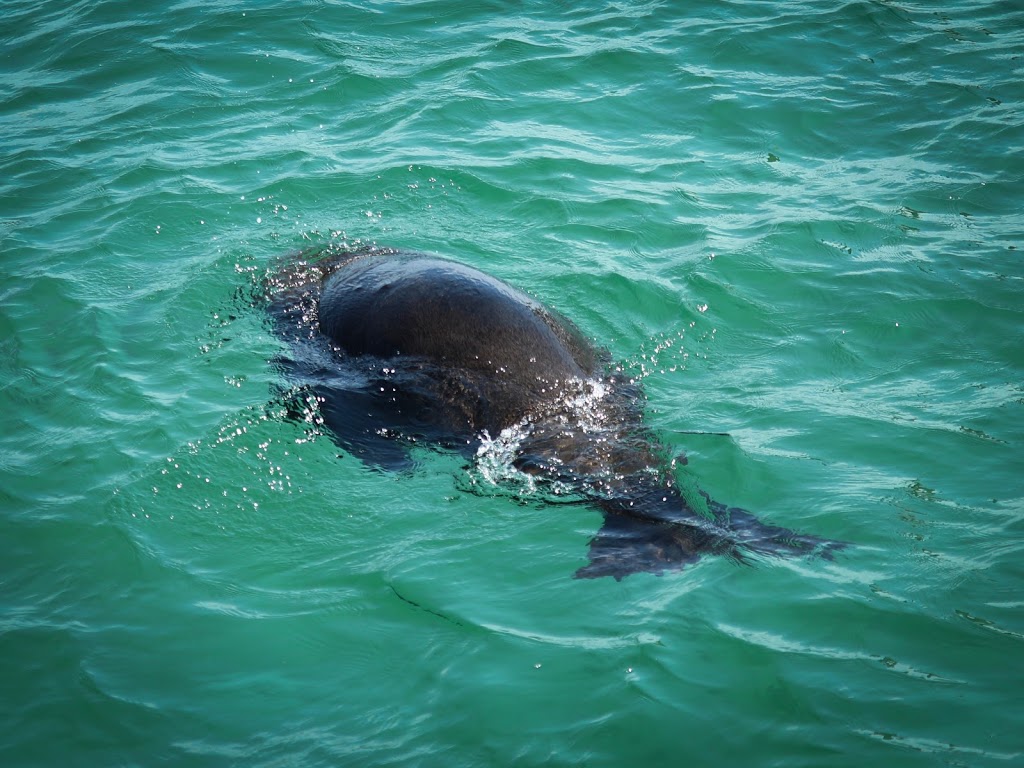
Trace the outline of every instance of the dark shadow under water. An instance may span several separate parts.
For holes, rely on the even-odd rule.
[[[638,386],[612,372],[607,354],[591,345],[570,321],[502,282],[464,265],[420,254],[373,248],[349,251],[329,247],[291,256],[267,278],[261,297],[277,334],[288,343],[288,353],[277,360],[292,387],[295,418],[316,419],[342,448],[374,467],[391,471],[410,467],[409,448],[423,443],[474,457],[496,438],[509,448],[512,466],[544,486],[561,488],[604,512],[604,524],[589,544],[589,563],[575,573],[582,578],[677,570],[709,553],[744,561],[746,553],[777,556],[816,555],[828,558],[845,544],[764,524],[746,510],[722,505],[701,492],[689,501],[678,485],[666,451],[643,421],[644,396]]]

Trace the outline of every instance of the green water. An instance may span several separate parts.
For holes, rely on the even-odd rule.
[[[1017,2],[279,3],[6,2],[0,10],[0,765],[489,766],[517,765],[1002,766],[1024,762],[1024,459],[1024,10]],[[749,568],[711,557],[679,574],[573,581],[601,515],[582,506],[547,506],[520,489],[483,488],[459,458],[422,451],[416,472],[395,476],[372,471],[274,409],[280,345],[244,297],[275,256],[335,239],[439,252],[498,275],[563,312],[645,382],[649,421],[688,460],[680,479],[776,524],[854,543],[834,561],[771,561]]]

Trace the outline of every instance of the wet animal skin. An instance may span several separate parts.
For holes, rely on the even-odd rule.
[[[313,393],[322,419],[339,445],[372,466],[396,470],[408,465],[408,447],[424,443],[473,455],[484,441],[503,436],[514,448],[513,466],[542,483],[557,484],[603,512],[605,522],[589,543],[589,563],[575,571],[578,578],[675,571],[709,553],[744,560],[751,553],[776,556],[817,555],[828,558],[844,544],[766,524],[747,511],[717,503],[700,491],[682,493],[665,450],[643,420],[644,397],[639,387],[613,372],[606,353],[589,342],[571,322],[524,293],[480,271],[457,262],[416,253],[374,248],[356,251],[328,250],[302,254],[286,262],[267,282],[267,307],[277,333],[288,342],[289,353],[280,360],[286,376],[299,388]]]

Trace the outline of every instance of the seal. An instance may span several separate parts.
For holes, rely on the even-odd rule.
[[[289,348],[277,361],[297,391],[309,394],[319,418],[342,448],[379,469],[394,470],[409,466],[409,447],[423,443],[476,456],[499,440],[511,452],[513,467],[542,485],[602,510],[605,523],[589,543],[589,563],[576,571],[576,578],[611,576],[618,580],[631,573],[676,571],[710,553],[747,561],[749,555],[816,555],[829,559],[845,544],[766,524],[747,511],[715,502],[703,491],[683,492],[665,449],[643,419],[644,395],[638,385],[613,371],[608,353],[590,343],[571,321],[506,283],[464,264],[423,254],[377,248],[350,251],[328,248],[294,255],[268,278],[265,288],[266,306],[276,331]]]

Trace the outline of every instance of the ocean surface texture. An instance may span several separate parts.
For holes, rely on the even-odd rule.
[[[439,1],[169,2],[3,0],[0,27],[0,766],[28,766],[785,766],[1022,766],[1024,757],[1024,7],[1017,0],[712,2]],[[474,462],[423,447],[411,472],[391,474],[368,467],[280,406],[289,385],[275,359],[285,351],[251,296],[278,256],[326,243],[381,244],[448,256],[504,279],[567,315],[645,387],[648,422],[677,456],[679,482],[775,524],[851,543],[834,561],[706,558],[682,572],[575,581],[602,517],[590,506],[550,503],[496,454]]]

